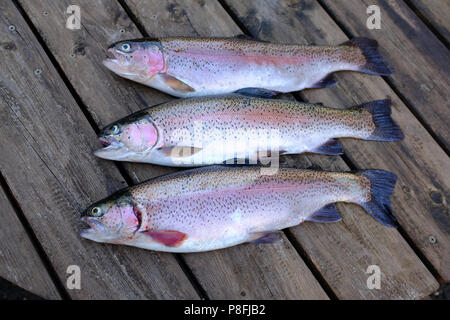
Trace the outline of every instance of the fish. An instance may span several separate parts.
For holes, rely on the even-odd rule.
[[[306,221],[322,223],[338,222],[342,218],[335,206],[337,202],[354,203],[364,208],[367,213],[383,225],[390,227],[397,227],[398,223],[392,212],[389,200],[397,179],[395,174],[381,170],[365,170],[351,173],[347,172],[332,172],[290,168],[280,168],[274,175],[261,175],[261,167],[253,166],[232,167],[228,166],[209,166],[182,171],[158,177],[120,191],[86,209],[81,219],[89,228],[81,230],[80,236],[91,241],[133,246],[156,251],[189,253],[216,250],[244,243],[273,243],[282,240],[282,229],[298,225]]]
[[[344,153],[342,145],[336,138],[343,137],[380,141],[394,141],[403,139],[403,133],[391,117],[391,100],[372,101],[346,110],[326,107],[320,104],[312,104],[286,100],[259,98],[236,94],[222,96],[200,97],[176,100],[142,110],[107,126],[100,131],[98,139],[105,146],[95,151],[95,155],[101,158],[111,160],[149,163],[166,166],[179,167],[192,167],[219,164],[266,164],[266,161],[278,159],[280,155],[310,153],[337,155]]]
[[[374,75],[391,75],[392,69],[379,54],[377,41],[366,38],[354,38],[338,46],[311,46],[291,44],[278,44],[256,40],[242,36],[228,38],[168,38],[152,39],[146,38],[121,41],[110,45],[107,50],[108,58],[103,61],[104,66],[119,76],[135,81],[177,97],[185,98],[190,97],[227,94],[236,92],[253,96],[272,97],[280,93],[297,91],[307,88],[324,88],[334,85],[336,81],[332,74],[338,71],[348,70]]]

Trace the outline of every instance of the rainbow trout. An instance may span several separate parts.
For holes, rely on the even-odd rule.
[[[367,170],[354,173],[339,173],[285,168],[272,175],[260,175],[260,168],[255,166],[247,167],[212,166],[188,170],[156,178],[117,193],[111,197],[92,205],[81,219],[91,227],[81,231],[81,236],[94,241],[128,245],[152,250],[172,252],[197,252],[219,249],[247,242],[260,243],[271,243],[281,238],[279,230],[300,224],[304,221],[323,222],[333,222],[340,221],[341,217],[335,206],[335,202],[347,202],[361,205],[374,219],[387,226],[396,227],[396,220],[390,211],[390,197],[395,185],[396,178],[394,174],[381,170]]]
[[[391,71],[378,52],[377,41],[365,38],[355,38],[339,46],[313,46],[277,44],[236,37],[234,38],[162,38],[157,40],[141,39],[122,41],[108,47],[108,59],[104,60],[104,65],[119,76],[141,83],[178,97],[187,97],[226,94],[236,92],[257,96],[273,96],[280,92],[284,93],[301,90],[305,88],[321,88],[330,86],[336,83],[331,73],[344,70],[356,71],[374,75],[390,75]]]
[[[328,108],[321,105],[282,100],[257,98],[238,95],[229,95],[221,97],[208,97],[177,100],[146,109],[112,124],[102,130],[98,139],[106,146],[96,151],[95,155],[104,159],[150,163],[169,166],[198,166],[229,163],[248,163],[255,164],[274,159],[280,154],[297,154],[306,152],[335,155],[343,153],[342,145],[334,138],[345,137],[381,141],[394,141],[403,138],[401,130],[393,121],[390,116],[391,111],[390,100],[373,101],[348,110]]]

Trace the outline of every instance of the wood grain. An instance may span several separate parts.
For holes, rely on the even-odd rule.
[[[4,278],[28,291],[46,299],[56,300],[61,298],[48,272],[28,236],[25,229],[16,214],[4,191],[0,188],[0,207],[2,211],[2,222],[0,225],[0,259],[2,262],[0,265],[0,277]]]
[[[339,298],[417,298],[428,294],[436,288],[436,282],[396,231],[387,229],[377,224],[360,207],[343,205],[339,207],[343,213],[345,224],[323,225],[307,223],[297,229],[305,237],[304,241],[312,244],[316,250],[313,254],[323,274],[329,275],[329,284]],[[241,32],[228,18],[226,23],[221,22],[225,13],[220,10],[213,12],[216,18],[206,18],[205,12],[211,12],[212,2],[182,1],[169,1],[166,11],[158,10],[158,3],[138,0],[126,0],[130,7],[150,36],[190,35],[182,32],[190,27],[196,29],[197,36],[229,36]],[[328,170],[350,170],[340,158],[318,156],[314,157],[299,156],[288,159],[291,166],[306,167],[317,165]],[[204,276],[211,270],[224,268],[214,259],[198,260],[196,255],[189,255],[184,258],[193,267],[193,271],[203,283],[209,280],[212,284],[214,280]],[[384,265],[385,285],[384,290],[368,290],[366,284],[367,275],[365,271],[370,264]],[[226,285],[240,292],[236,282],[236,272],[227,272]],[[238,274],[244,275],[247,280],[255,276],[253,270],[244,271],[240,268]],[[253,250],[250,246],[242,246],[231,250]],[[417,281],[410,281],[411,274],[417,275]],[[221,286],[215,286],[213,290],[223,290]],[[155,12],[159,12],[156,19],[151,19]],[[237,282],[244,286],[250,281]],[[272,268],[279,268],[279,263],[275,263]],[[292,281],[286,277],[285,282]],[[219,21],[215,25],[211,21]],[[211,29],[217,25],[219,29]],[[403,269],[409,271],[402,274]],[[203,3],[203,7],[196,4]],[[252,251],[245,254],[250,255]]]
[[[423,16],[445,39],[447,41],[447,45],[450,41],[450,21],[449,17],[450,7],[450,2],[445,0],[436,0],[432,1],[426,0],[408,0],[407,2],[417,9],[419,16]]]
[[[61,14],[71,1],[58,1],[20,1],[40,33],[97,124],[101,126],[118,119],[132,112],[173,98],[149,88],[117,77],[104,67],[101,63],[105,56],[105,48],[113,42],[123,39],[140,37],[142,36],[119,4],[114,1],[78,1],[82,11],[82,31],[71,31],[57,25],[62,23]],[[288,241],[284,244],[262,246],[256,255],[253,251],[255,246],[247,245],[242,248],[231,248],[212,253],[206,253],[193,256],[183,255],[189,267],[193,269],[197,278],[211,299],[232,298],[267,299],[271,298],[286,299],[327,299],[326,295],[292,245]],[[217,3],[196,1],[188,2],[160,1],[150,2],[144,1],[140,3],[130,3],[130,8],[139,8],[137,16],[142,15],[143,22],[153,23],[159,29],[149,30],[150,34],[168,32],[188,35],[221,33],[227,37],[240,32],[223,10]],[[139,182],[175,169],[149,165],[126,164],[125,167],[133,182]],[[184,13],[189,12],[197,13],[191,17]],[[50,12],[48,16],[41,16],[44,11]],[[117,250],[115,246],[106,246],[112,250]],[[233,286],[221,285],[232,282]],[[71,53],[75,53],[75,58],[71,58]],[[151,253],[141,250],[145,255]],[[240,272],[235,272],[238,265]],[[244,289],[245,296],[240,295]],[[126,251],[132,248],[121,248]]]
[[[378,41],[382,55],[389,64],[393,66],[395,71],[389,78],[393,86],[398,90],[414,111],[434,133],[439,141],[449,150],[450,142],[450,131],[448,127],[450,120],[450,70],[450,52],[403,1],[389,0],[350,0],[339,3],[335,1],[324,0],[324,3],[334,17],[354,36],[362,36],[372,38]],[[367,15],[366,8],[370,5],[378,5],[381,11],[381,29],[369,30],[366,26]]]
[[[0,68],[2,72],[0,78],[0,142],[0,170],[63,284],[67,277],[66,270],[69,265],[78,265],[81,270],[81,290],[67,290],[73,299],[164,299],[199,298],[189,281],[172,255],[147,252],[139,249],[98,244],[81,238],[78,233],[83,226],[79,219],[81,211],[94,201],[98,200],[125,186],[125,181],[113,163],[101,161],[92,155],[96,135],[40,45],[12,2],[3,0],[0,4]],[[14,31],[8,30],[11,25],[16,27]]]
[[[336,87],[317,90],[305,90],[302,94],[302,98],[315,102],[321,102],[330,106],[348,107],[369,101],[388,97],[393,100],[393,116],[405,132],[406,138],[403,142],[395,143],[366,142],[347,139],[342,139],[347,155],[356,166],[363,169],[376,168],[388,170],[397,174],[399,178],[392,200],[393,212],[415,243],[425,254],[442,275],[449,276],[448,261],[448,214],[447,199],[448,195],[449,171],[441,168],[448,168],[449,162],[445,154],[381,78],[347,72],[338,75],[339,83]],[[398,245],[404,242],[395,231],[383,228],[369,219],[362,210],[344,216],[343,223],[328,225],[311,224],[310,234],[307,225],[293,228],[293,232],[333,288],[337,287],[339,297],[354,297],[358,294],[366,294],[365,297],[387,295],[408,298],[420,297],[419,291],[414,291],[414,286],[431,291],[437,288],[435,281],[416,258],[411,258],[412,253],[403,255],[402,250]],[[320,45],[341,43],[347,40],[345,36],[316,1],[304,1],[300,3],[295,1],[237,1],[231,0],[226,2],[237,17],[254,37],[275,42],[308,44],[315,43]],[[358,263],[367,263],[375,260],[382,269],[392,272],[391,283],[385,292],[367,290],[362,284],[363,278],[351,279],[356,270],[362,270]],[[429,244],[429,235],[434,235],[442,240],[441,244]],[[419,269],[425,280],[411,282]],[[398,285],[399,283],[410,284],[410,289]],[[353,263],[345,263],[346,259],[351,259]],[[335,252],[331,252],[330,246],[335,247]],[[409,270],[410,267],[419,268],[414,271]],[[398,276],[405,277],[399,282]],[[348,282],[354,283],[351,288]],[[398,259],[394,264],[392,259]],[[361,285],[358,290],[358,280]]]

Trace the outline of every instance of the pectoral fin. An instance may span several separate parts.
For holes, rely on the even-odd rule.
[[[172,147],[163,147],[158,149],[160,152],[166,156],[176,158],[184,158],[189,157],[201,151],[203,149],[201,148],[192,147],[186,146],[174,146]]]
[[[159,76],[164,83],[175,91],[180,92],[193,92],[196,90],[185,83],[180,80],[179,80],[174,77],[167,74],[159,74]]]
[[[270,232],[261,232],[251,233],[248,242],[256,244],[264,244],[273,243],[277,242],[282,241],[282,234],[284,234],[280,231],[274,231]]]
[[[146,231],[142,232],[143,234],[152,238],[153,240],[163,244],[170,247],[179,247],[188,236],[187,234],[178,231],[172,230],[148,230],[150,231]]]

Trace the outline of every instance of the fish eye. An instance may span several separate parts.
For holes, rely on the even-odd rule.
[[[100,207],[95,207],[91,209],[91,215],[95,217],[100,217],[102,215],[102,211]]]
[[[113,134],[118,134],[120,130],[118,125],[115,125],[111,127],[110,132]]]
[[[128,43],[124,43],[121,45],[121,49],[126,52],[129,52],[131,48],[131,45]]]

